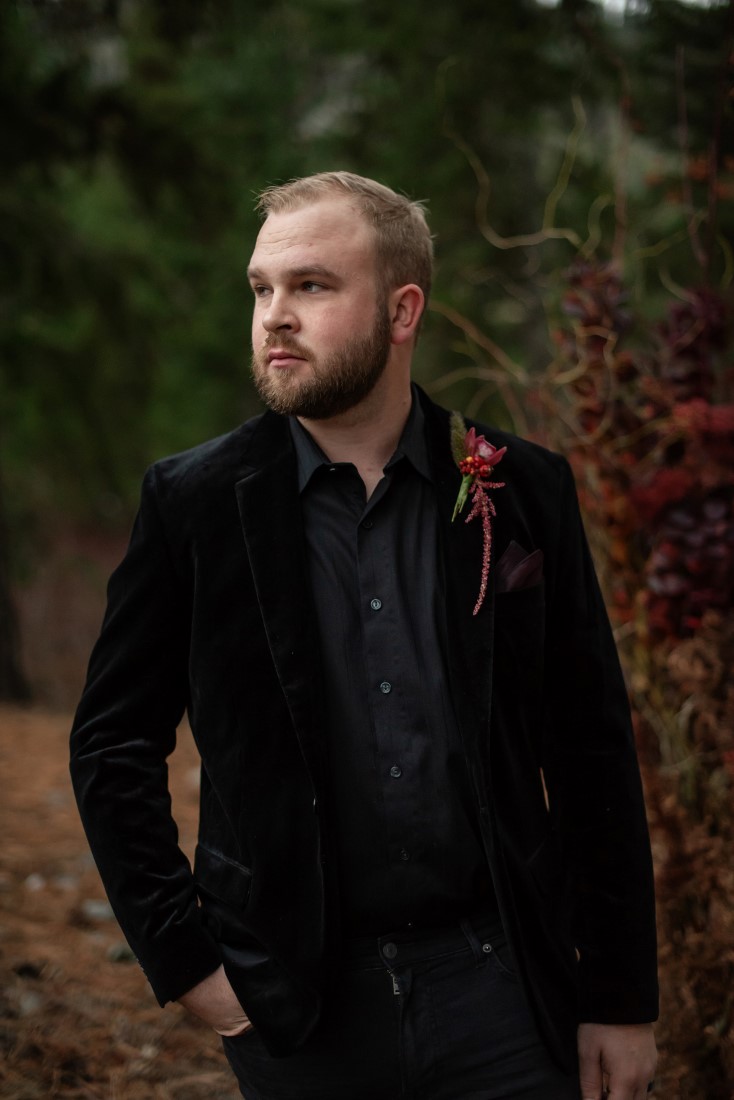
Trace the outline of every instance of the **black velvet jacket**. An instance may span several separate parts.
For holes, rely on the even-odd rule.
[[[287,420],[268,412],[215,441],[155,464],[148,472],[128,553],[110,581],[108,608],[71,735],[71,771],[82,818],[113,908],[161,1003],[178,997],[222,963],[245,1010],[274,1054],[285,1054],[305,1040],[317,1022],[338,937],[324,780],[319,660],[300,519],[295,455]],[[483,608],[473,617],[481,573],[482,523],[449,522],[461,477],[450,453],[448,414],[422,395],[442,521],[450,679],[486,850],[506,931],[542,1031],[557,1059],[571,1065],[578,1020],[632,1024],[657,1018],[654,907],[650,851],[625,687],[581,524],[572,476],[565,459],[504,432],[477,426],[495,445],[509,448],[497,472],[506,485],[495,493],[494,562],[512,539],[528,551],[544,550],[544,581],[529,588],[495,594],[492,581]],[[199,842],[193,872],[178,846],[167,787],[166,759],[174,747],[176,728],[187,708],[202,762]]]

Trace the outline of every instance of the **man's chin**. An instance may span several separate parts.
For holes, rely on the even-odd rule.
[[[295,378],[284,370],[277,376],[273,376],[269,370],[265,371],[258,370],[253,376],[253,381],[258,395],[265,405],[273,411],[285,415],[298,415],[297,408],[300,404],[299,393],[302,387]]]
[[[318,422],[326,422],[338,418],[351,410],[360,401],[356,400],[334,402],[333,398],[328,401],[320,400],[295,392],[285,393],[281,392],[275,393],[271,390],[259,390],[259,395],[265,404],[273,411],[281,415],[296,417],[303,420]]]

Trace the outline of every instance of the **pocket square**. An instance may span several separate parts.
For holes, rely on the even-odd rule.
[[[543,551],[539,548],[529,554],[518,542],[512,540],[497,564],[496,569],[495,591],[499,593],[514,591],[530,587],[541,582],[543,578]]]

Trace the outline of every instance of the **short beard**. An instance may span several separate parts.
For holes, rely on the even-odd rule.
[[[367,336],[346,340],[342,348],[320,362],[309,358],[314,374],[307,380],[289,385],[287,375],[276,375],[273,368],[267,367],[267,346],[261,351],[252,354],[252,375],[258,395],[268,407],[281,415],[301,417],[310,420],[324,420],[341,415],[361,403],[374,388],[386,368],[391,343],[391,325],[386,303],[377,308],[375,327]],[[299,353],[299,345],[285,337],[278,337],[268,345]]]

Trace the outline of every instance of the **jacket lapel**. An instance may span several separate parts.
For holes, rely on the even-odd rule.
[[[423,397],[437,497],[446,599],[447,658],[454,703],[467,744],[479,736],[484,740],[488,731],[491,704],[494,632],[494,570],[490,568],[487,594],[480,610],[475,617],[473,611],[480,589],[483,540],[481,522],[464,523],[469,507],[451,524],[451,517],[462,478],[451,456],[449,414]]]
[[[258,425],[246,456],[250,472],[235,484],[241,524],[259,605],[271,653],[305,760],[314,775],[320,774],[322,753],[320,702],[322,676],[312,610],[297,478],[297,464],[287,420],[267,412]]]

